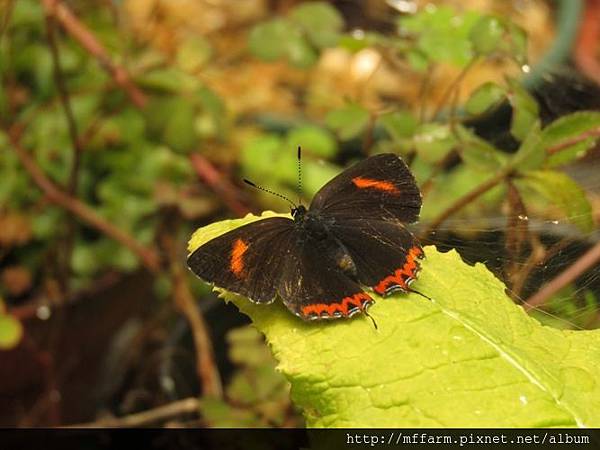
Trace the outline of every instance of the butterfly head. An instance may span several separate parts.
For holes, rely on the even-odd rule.
[[[294,220],[294,221],[298,223],[303,221],[307,211],[306,207],[303,205],[299,205],[297,206],[292,208],[291,213]]]

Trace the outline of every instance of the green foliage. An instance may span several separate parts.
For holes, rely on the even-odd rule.
[[[311,2],[307,3],[302,3],[291,10],[290,18],[302,28],[307,38],[316,48],[321,49],[328,47],[335,46],[338,41],[340,33],[344,25],[343,20],[338,11],[331,4],[324,2]]]
[[[411,138],[417,129],[418,121],[409,111],[392,111],[387,113],[383,114],[378,117],[377,124],[382,126],[383,128],[394,141],[400,142],[407,138]]]
[[[513,114],[510,131],[515,138],[520,141],[524,140],[531,128],[538,119],[539,112],[539,108],[535,100],[519,83],[514,80],[508,80],[509,86],[508,99],[513,109]]]
[[[470,166],[474,169],[482,171],[490,170],[495,171],[506,165],[508,158],[506,155],[485,140],[479,137],[463,126],[459,126],[456,131],[456,135],[458,140],[458,150],[464,163]]]
[[[401,17],[398,22],[400,36],[410,36],[416,40],[415,50],[429,60],[439,62],[447,62],[462,66],[468,63],[473,58],[473,51],[469,36],[470,30],[480,17],[478,13],[469,11],[461,15],[448,6],[438,7],[432,7],[426,8],[417,14]]]
[[[474,54],[481,56],[497,56],[504,55],[514,60],[517,64],[522,65],[526,63],[527,59],[527,39],[525,31],[513,23],[504,18],[492,16],[484,16],[476,22],[470,31],[469,37],[472,43]]]
[[[321,157],[330,159],[336,156],[338,149],[337,143],[332,135],[326,129],[311,125],[297,127],[291,130],[286,137],[286,147],[291,151],[294,147],[301,146],[305,152]]]
[[[598,141],[600,137],[600,112],[576,112],[557,119],[545,128],[541,137],[542,141],[541,146],[546,150],[561,146],[560,150],[548,154],[547,161],[547,166],[554,167],[569,163],[584,156]],[[580,139],[583,135],[584,139]]]
[[[23,327],[20,321],[10,315],[6,315],[5,306],[3,301],[0,297],[0,350],[10,350],[18,345],[23,335]]]
[[[248,44],[250,52],[255,56],[266,61],[272,61],[284,59],[294,66],[301,68],[309,68],[317,61],[318,52],[324,48],[336,45],[339,39],[343,21],[337,10],[327,3],[323,2],[312,2],[310,3],[302,3],[293,8],[286,18],[280,17],[258,24],[251,31]]]
[[[58,33],[57,41],[62,71],[79,136],[84,140],[77,196],[104,218],[145,244],[152,244],[156,230],[156,219],[165,191],[178,191],[194,180],[193,171],[185,154],[199,149],[201,140],[222,138],[227,129],[228,117],[221,98],[185,71],[195,71],[210,59],[212,51],[202,39],[189,39],[176,56],[177,65],[164,66],[164,57],[137,53],[132,58],[133,67],[146,57],[153,68],[137,80],[150,94],[151,102],[143,112],[132,107],[120,91],[113,88],[106,73],[100,69],[95,58],[74,41]],[[0,46],[3,76],[21,82],[20,95],[26,96],[20,109],[15,110],[10,120],[24,124],[21,143],[34,157],[41,170],[57,185],[65,187],[70,176],[73,151],[67,123],[55,84],[51,54],[46,41],[44,18],[39,2],[24,0],[15,3],[8,33]],[[12,255],[34,272],[44,269],[44,254],[54,252],[64,237],[67,215],[61,208],[40,201],[43,197],[21,165],[4,136],[0,136],[0,202],[11,210],[36,210],[27,216],[33,237],[27,248],[15,247]],[[111,268],[126,272],[137,269],[139,262],[131,252],[113,240],[83,227],[75,234],[71,263],[75,286],[84,287],[99,274]],[[121,45],[112,25],[107,25],[101,16],[93,16],[94,33],[116,51]],[[193,213],[188,196],[171,196],[171,205]]]
[[[434,123],[426,123],[417,128],[413,137],[414,146],[418,154],[423,160],[431,163],[435,163],[441,161],[453,149],[456,144],[456,138],[452,133],[449,125]]]
[[[296,146],[301,145],[303,149],[303,191],[310,199],[321,186],[339,172],[339,168],[314,158],[335,156],[338,150],[337,144],[327,130],[314,126],[301,126],[292,130],[283,137],[273,134],[262,135],[249,140],[242,150],[241,162],[244,173],[249,179],[256,180],[269,179],[269,187],[288,194],[294,198],[298,179]],[[280,201],[269,195],[264,194],[265,201]]]
[[[338,135],[341,140],[349,140],[358,136],[367,128],[370,118],[369,112],[363,107],[357,104],[349,104],[341,108],[330,111],[325,119],[327,126],[334,130]]]
[[[265,345],[262,336],[254,329],[250,327],[241,327],[228,332],[227,339],[229,347],[229,358],[236,366],[236,370],[225,389],[225,400],[220,400],[208,398],[201,401],[201,411],[204,419],[211,427],[261,427],[290,425],[298,420],[295,416],[290,416],[289,384],[281,374],[275,371],[275,360]]]
[[[426,247],[426,258],[415,288],[431,296],[432,302],[413,294],[398,294],[385,299],[375,296],[377,302],[369,311],[378,324],[377,330],[365,316],[326,323],[304,322],[289,313],[282,304],[256,305],[241,297],[224,293],[225,298],[234,302],[266,337],[279,364],[278,369],[291,381],[293,402],[301,408],[309,426],[366,427],[380,426],[401,427],[499,427],[591,427],[600,425],[600,386],[596,381],[600,376],[600,332],[559,330],[543,326],[517,306],[504,293],[506,287],[482,265],[470,266],[461,261],[457,252],[439,253],[432,247]],[[189,242],[190,251],[212,238],[245,223],[271,216],[266,215],[212,224],[197,231]]]
[[[495,83],[487,82],[477,88],[471,95],[464,106],[466,112],[470,114],[477,115],[484,113],[500,103],[501,101],[505,99],[505,89]]]
[[[531,190],[538,194],[542,199],[549,203],[558,207],[561,212],[560,216],[565,217],[573,224],[577,226],[582,232],[587,233],[591,232],[594,228],[591,206],[582,188],[566,174],[560,172],[549,170],[525,172],[524,177],[517,181],[518,185],[522,188]],[[527,203],[533,205],[539,205],[539,197]]]
[[[584,329],[594,329],[598,322],[597,310],[599,302],[592,290],[588,289],[579,289],[572,285],[568,285],[550,298],[546,303],[543,311],[534,310],[529,313],[542,323],[549,325],[555,328],[562,329],[575,326]]]

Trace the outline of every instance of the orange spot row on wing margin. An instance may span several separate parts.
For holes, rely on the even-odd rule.
[[[343,298],[341,302],[328,304],[322,303],[307,305],[302,308],[302,314],[306,316],[313,314],[320,316],[325,312],[329,316],[333,316],[335,312],[339,311],[346,317],[349,313],[349,306],[350,304],[362,309],[365,303],[372,301],[371,297],[367,294],[363,292],[360,292],[352,296]]]
[[[380,294],[384,294],[388,287],[395,284],[404,289],[407,288],[406,280],[414,277],[417,267],[417,263],[416,259],[423,253],[420,247],[415,246],[410,249],[405,263],[402,268],[397,269],[393,274],[385,278],[374,287],[374,291]]]

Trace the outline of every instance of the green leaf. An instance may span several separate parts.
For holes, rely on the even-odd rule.
[[[539,121],[536,121],[531,128],[517,151],[511,159],[511,163],[514,168],[522,172],[528,170],[534,170],[542,167],[546,158],[546,154],[542,145],[541,144],[541,133]]]
[[[433,185],[421,210],[421,220],[426,222],[435,218],[457,200],[487,181],[495,175],[498,171],[484,170],[472,164],[460,164],[446,172],[436,174],[433,180]],[[456,233],[472,233],[474,229],[479,230],[489,226],[489,218],[496,216],[501,203],[506,197],[506,187],[501,183],[470,203],[455,214],[452,219],[446,222],[445,227],[448,228],[453,221],[456,225],[451,230]]]
[[[430,62],[427,55],[423,52],[417,49],[408,51],[406,56],[409,64],[412,69],[418,72],[425,72],[430,66]]]
[[[258,24],[252,30],[250,34],[248,43],[250,52],[257,57],[266,61],[275,61],[282,58],[286,58],[293,65],[300,68],[304,68],[309,67],[315,63],[318,56],[315,50],[306,40],[298,26],[288,19],[278,18],[270,21]]]
[[[311,125],[307,125],[296,128],[290,131],[287,137],[287,147],[291,151],[300,145],[305,152],[326,158],[331,158],[335,156],[338,150],[335,138],[329,131],[320,127]]]
[[[182,153],[192,151],[197,143],[198,138],[195,126],[195,119],[196,109],[194,104],[191,99],[183,96],[174,96],[154,99],[146,109],[145,114],[150,131],[170,147],[175,150]]]
[[[344,23],[342,18],[338,11],[328,3],[322,2],[311,2],[309,3],[303,3],[295,7],[291,12],[290,19],[300,25],[307,36],[309,41],[317,48],[324,48],[333,46],[337,44]]]
[[[526,31],[519,26],[512,22],[508,22],[508,35],[509,41],[504,47],[505,52],[518,64],[522,66],[528,62],[528,53],[527,48],[528,40]]]
[[[513,113],[510,131],[515,138],[520,141],[524,140],[534,123],[538,120],[539,108],[537,103],[533,97],[515,80],[508,80],[510,88],[508,95],[508,99],[513,109]]]
[[[486,56],[495,52],[498,48],[502,40],[504,34],[506,30],[504,25],[499,18],[491,16],[484,16],[477,21],[471,29],[469,34],[469,38],[473,46],[473,49],[477,54]]]
[[[423,268],[415,288],[432,297],[431,302],[415,294],[397,294],[385,299],[374,296],[376,303],[369,311],[379,326],[376,330],[366,316],[328,322],[305,322],[289,313],[279,300],[271,305],[256,305],[239,296],[226,294],[266,337],[279,364],[278,369],[290,380],[292,399],[303,412],[309,427],[594,427],[600,424],[600,331],[559,330],[543,326],[505,295],[505,286],[481,264],[471,266],[464,263],[456,252],[440,253],[433,247],[426,247]],[[190,252],[210,239],[238,226],[262,218],[249,216],[243,219],[216,223],[198,230],[189,242]]]
[[[566,215],[567,219],[581,230],[586,233],[593,231],[594,225],[591,206],[586,197],[585,193],[579,185],[564,173],[552,170],[541,170],[539,171],[532,171],[524,173],[522,178],[516,180],[517,186],[521,189],[525,188],[533,190],[549,203],[555,205]],[[526,202],[526,204],[533,202]]]
[[[284,56],[286,51],[288,41],[289,31],[293,26],[289,21],[280,18],[257,24],[251,31],[248,39],[249,51],[257,57],[266,61],[274,61]]]
[[[338,46],[352,53],[355,53],[385,40],[385,37],[380,34],[373,32],[365,32],[361,30],[360,31],[352,33],[348,35],[342,35],[339,39]]]
[[[23,327],[20,321],[10,315],[0,314],[0,350],[8,350],[17,346],[21,340],[23,333]]]
[[[457,126],[457,133],[459,142],[457,147],[464,162],[476,169],[488,171],[491,170],[495,171],[506,164],[508,157],[493,146],[487,141],[481,138],[462,126]]]
[[[413,138],[415,147],[419,155],[426,161],[434,163],[439,161],[445,157],[455,146],[457,142],[455,137],[452,133],[449,125],[434,123],[425,123],[416,130]]]
[[[584,111],[580,111],[561,117],[550,124],[542,131],[542,144],[545,151],[555,148],[563,147],[548,156],[547,164],[551,167],[566,164],[584,156],[589,149],[593,148],[595,144],[600,137],[600,112]],[[590,133],[590,137],[580,140],[576,139],[586,135],[586,133]],[[592,135],[595,130],[596,135]]]
[[[212,48],[209,42],[205,39],[199,36],[195,36],[193,37],[189,37],[183,41],[177,51],[176,58],[177,65],[184,71],[191,72],[198,70],[208,62],[212,55]]]
[[[465,110],[470,114],[475,115],[481,114],[498,105],[505,97],[506,93],[504,88],[493,82],[487,82],[477,88],[470,96],[464,106]]]
[[[361,134],[366,128],[370,119],[370,113],[364,108],[357,104],[351,104],[342,108],[335,110],[329,112],[326,118],[326,124],[336,132],[342,140],[349,140]]]
[[[303,162],[303,191],[308,198],[312,197],[325,183],[340,173],[341,170],[339,166],[327,163],[323,161],[307,160]],[[295,178],[290,178],[290,182],[295,181]]]
[[[274,134],[259,136],[247,142],[242,151],[241,160],[243,166],[246,171],[261,178],[265,176],[274,176],[279,180],[286,177],[277,170],[280,166],[279,162],[282,157],[285,148],[282,139],[278,136]],[[287,170],[291,173],[295,174],[296,170],[295,163]],[[295,150],[290,149],[291,153]]]
[[[473,56],[472,44],[469,38],[470,29],[482,15],[475,12],[467,12],[461,15],[448,6],[425,8],[417,14],[404,16],[399,19],[399,32],[401,36],[412,35],[415,40],[415,49],[428,59],[434,62],[448,62],[462,67],[469,62]],[[411,63],[419,67],[424,67],[422,58],[409,54],[409,59],[412,59]]]
[[[294,33],[294,30],[289,30],[288,44],[286,48],[286,54],[288,62],[292,65],[298,68],[305,69],[310,67],[315,64],[318,58],[318,54],[315,50],[299,32]]]
[[[382,115],[377,119],[377,123],[381,125],[391,137],[393,139],[397,141],[411,137],[417,128],[418,122],[417,118],[408,111],[394,111]]]

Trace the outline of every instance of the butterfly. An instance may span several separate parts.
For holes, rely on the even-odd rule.
[[[407,165],[397,155],[388,153],[372,156],[350,167],[325,184],[316,194],[308,208],[300,204],[291,208],[291,218],[281,217],[265,218],[240,227],[213,239],[202,245],[190,254],[187,261],[189,268],[200,278],[219,287],[243,296],[258,304],[270,304],[279,296],[289,311],[305,320],[347,318],[366,310],[375,302],[365,287],[384,297],[396,291],[411,291],[409,284],[416,279],[424,253],[418,241],[403,225],[418,220],[422,202],[421,194]]]

